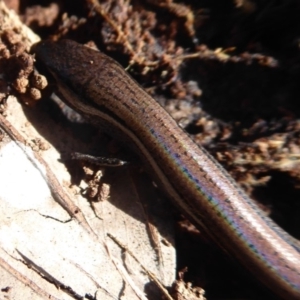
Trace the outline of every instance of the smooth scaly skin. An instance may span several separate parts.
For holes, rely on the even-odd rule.
[[[109,133],[123,140],[138,153],[160,188],[165,191],[187,217],[200,229],[204,229],[221,248],[238,260],[277,295],[286,299],[300,299],[300,248],[299,243],[282,230],[268,218],[259,209],[237,185],[227,172],[202,148],[195,144],[190,138],[176,123],[169,114],[130,77],[117,62],[102,53],[68,40],[63,40],[55,43],[48,41],[39,43],[33,47],[37,57],[56,78],[60,93],[68,104],[88,120],[101,126]]]

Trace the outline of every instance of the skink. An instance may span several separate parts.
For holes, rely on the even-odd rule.
[[[99,125],[110,134],[122,140],[137,153],[157,184],[177,206],[199,229],[203,230],[226,252],[235,257],[273,292],[285,299],[300,299],[300,244],[268,218],[238,186],[222,166],[201,147],[195,144],[166,111],[131,78],[116,61],[102,53],[69,40],[62,40],[57,42],[47,41],[38,43],[33,47],[37,60],[41,61],[56,79],[59,91],[66,103],[90,121]]]

